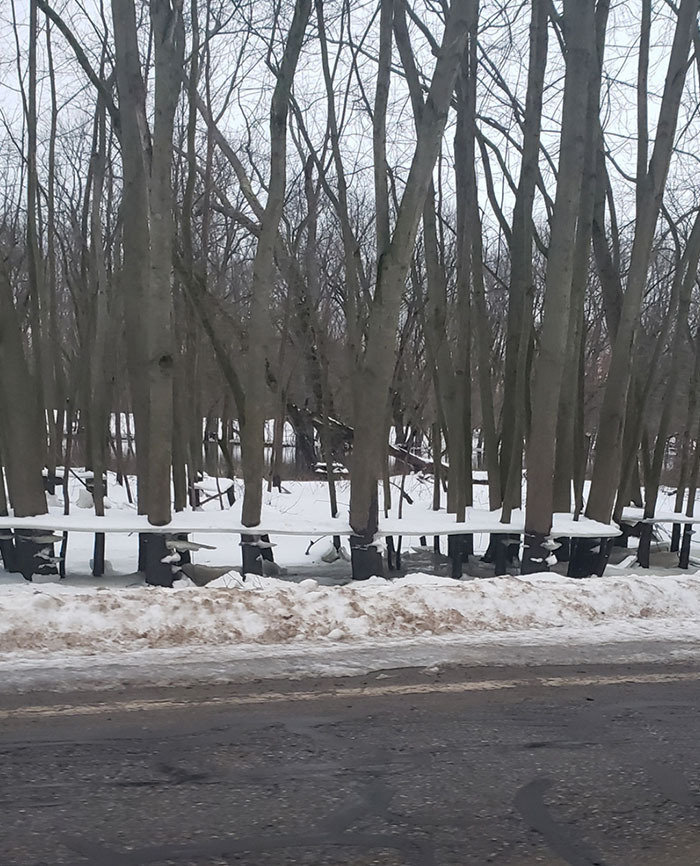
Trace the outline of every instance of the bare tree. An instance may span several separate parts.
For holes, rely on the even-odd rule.
[[[355,373],[356,404],[350,513],[350,522],[355,535],[353,539],[354,575],[361,578],[382,572],[381,558],[372,545],[378,525],[377,481],[382,477],[381,457],[385,452],[390,381],[393,371],[398,314],[405,281],[409,271],[421,213],[440,146],[467,35],[471,0],[454,0],[445,25],[442,43],[423,113],[411,166],[396,217],[396,221],[386,253],[377,264],[376,284],[364,351]]]
[[[678,14],[650,161],[642,176],[637,178],[638,189],[634,241],[619,320],[615,336],[597,437],[591,486],[586,512],[589,517],[606,522],[610,519],[619,475],[623,420],[632,366],[633,348],[638,329],[641,304],[656,225],[672,155],[679,108],[686,74],[688,53],[698,11],[698,0],[680,0]]]
[[[557,416],[563,373],[561,359],[566,356],[576,225],[579,216],[583,168],[589,73],[595,54],[594,0],[568,0],[564,5],[563,25],[566,42],[566,68],[561,125],[561,140],[556,193],[547,262],[547,277],[543,317],[533,390],[532,425],[527,447],[527,498],[525,544],[522,568],[525,573],[543,570],[548,554],[546,542],[551,530],[553,506]]]

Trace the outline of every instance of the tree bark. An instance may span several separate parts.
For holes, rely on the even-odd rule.
[[[644,517],[648,519],[653,518],[656,507],[670,424],[680,377],[681,364],[686,332],[685,323],[689,320],[692,289],[696,283],[698,264],[700,260],[700,214],[698,212],[679,267],[681,274],[681,283],[675,333],[673,339],[670,367],[666,377],[667,383],[663,397],[662,410],[649,473],[645,478],[645,487],[644,491],[645,503]],[[648,568],[652,527],[651,523],[644,525],[639,546],[639,560],[641,565]]]
[[[513,213],[510,243],[511,276],[508,291],[508,311],[505,356],[504,389],[501,432],[500,469],[503,504],[502,520],[509,523],[512,509],[521,506],[522,457],[527,395],[529,380],[527,359],[532,337],[533,270],[532,266],[533,230],[532,213],[539,172],[539,158],[543,92],[548,50],[548,3],[544,0],[533,0],[530,27],[528,79],[523,127],[523,142],[521,168]]]
[[[172,246],[174,229],[172,180],[173,134],[174,117],[180,94],[184,53],[184,28],[181,3],[176,0],[149,0],[155,50],[155,80],[153,137],[149,198],[150,240],[151,245],[149,289],[144,308],[146,319],[147,349],[146,364],[149,406],[147,511],[149,522],[155,525],[166,525],[171,519],[171,477],[173,438],[173,395],[176,346],[173,331],[173,303]]]
[[[527,492],[524,553],[522,567],[524,574],[546,570],[547,550],[543,546],[551,530],[553,507],[553,483],[555,460],[557,415],[563,372],[561,360],[566,354],[576,226],[579,213],[584,156],[589,74],[595,51],[594,0],[566,0],[564,7],[564,28],[566,40],[566,67],[557,186],[548,256],[543,318],[533,391],[532,426],[527,448]]]
[[[43,428],[38,425],[39,413],[37,402],[37,390],[25,354],[8,271],[7,250],[0,250],[0,371],[0,404],[3,408],[0,418],[9,499],[15,515],[21,517],[46,514],[47,506],[42,476],[43,456]]]
[[[595,17],[596,41],[595,60],[590,64],[589,75],[584,156],[579,212],[577,223],[572,270],[571,299],[557,421],[553,508],[555,512],[567,512],[571,511],[572,483],[576,475],[577,438],[583,433],[579,428],[583,421],[582,393],[579,387],[579,372],[584,333],[584,305],[589,276],[589,262],[597,183],[600,93],[609,2],[597,2]]]
[[[659,114],[654,145],[648,168],[643,178],[638,179],[640,191],[638,196],[634,240],[619,324],[615,338],[599,422],[591,484],[586,514],[593,519],[608,523],[611,515],[620,472],[620,455],[623,423],[630,379],[635,339],[637,335],[642,300],[656,224],[661,204],[673,148],[679,108],[686,75],[688,53],[698,11],[698,0],[681,0]]]
[[[269,310],[276,273],[275,264],[275,252],[280,220],[283,212],[286,178],[287,121],[292,85],[311,9],[311,0],[297,0],[282,60],[277,72],[270,113],[270,174],[267,199],[261,222],[253,268],[246,365],[245,404],[245,417],[241,420],[241,450],[245,488],[242,509],[242,522],[244,526],[253,527],[259,524],[261,516],[264,467],[263,431],[266,414],[265,385],[267,381],[270,361],[269,334]]]
[[[148,460],[149,422],[148,389],[144,374],[147,339],[144,305],[149,292],[150,246],[149,205],[148,197],[151,155],[151,145],[145,106],[145,86],[141,72],[134,0],[112,0],[112,14],[114,30],[117,87],[119,95],[119,118],[123,176],[121,211],[122,241],[122,263],[120,281],[122,287],[126,334],[127,362],[137,443],[138,511],[143,514],[148,512]]]
[[[350,511],[350,524],[365,545],[371,545],[377,526],[377,484],[381,474],[380,457],[383,453],[387,432],[389,389],[394,368],[395,341],[402,294],[410,265],[421,213],[436,160],[438,155],[467,34],[470,0],[456,0],[452,4],[445,28],[442,45],[426,102],[410,171],[399,207],[396,222],[388,250],[378,265],[377,277],[364,354],[356,370],[356,392],[364,398],[357,406],[353,452]]]

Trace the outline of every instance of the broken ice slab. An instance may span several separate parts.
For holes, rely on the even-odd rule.
[[[54,544],[62,541],[62,536],[52,533],[50,534],[46,534],[30,536],[23,536],[24,540],[31,541],[40,544]]]
[[[202,549],[215,550],[216,546],[186,540],[174,539],[167,539],[165,545],[168,549],[176,551],[196,551]]]
[[[241,541],[239,546],[253,546],[257,547],[261,549],[271,549],[278,544],[260,539],[253,541]]]

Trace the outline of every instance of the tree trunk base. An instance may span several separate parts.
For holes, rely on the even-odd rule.
[[[447,544],[448,548],[448,556],[450,559],[451,568],[450,575],[453,579],[461,579],[462,575],[462,536],[458,535],[449,535]]]
[[[567,572],[567,576],[575,578],[589,577],[594,575],[602,576],[609,559],[612,550],[614,539],[602,538],[580,538],[572,540],[572,551]]]
[[[268,546],[260,549],[260,554],[264,560],[270,562],[274,562],[274,558],[272,548]],[[260,537],[260,541],[268,545],[270,544],[270,539],[269,534],[264,534]]]
[[[524,547],[521,568],[521,574],[532,574],[540,572],[549,572],[549,567],[547,560],[550,553],[545,545],[549,537],[547,534],[533,531],[526,531],[524,538]]]
[[[65,579],[66,575],[66,560],[68,540],[68,532],[63,532],[59,555],[59,579]]]
[[[638,564],[643,568],[650,568],[650,559],[651,545],[653,534],[653,528],[652,524],[643,524],[641,528],[637,556]]]
[[[147,547],[148,539],[148,533],[139,533],[138,540],[138,560],[137,571],[145,574],[146,568]]]
[[[469,533],[469,534],[464,535],[464,561],[468,562],[468,557],[474,554],[474,538],[473,534]]]
[[[61,487],[64,480],[62,476],[55,473],[47,471],[47,474],[43,476],[43,484],[45,492],[51,495],[55,495],[57,487]]]
[[[615,547],[627,549],[629,546],[629,539],[631,532],[631,527],[627,524],[621,523],[620,527],[622,534],[613,539],[613,546]]]
[[[92,575],[96,577],[101,577],[104,575],[105,567],[105,533],[96,533],[94,539],[93,564]]]
[[[389,536],[386,538],[387,552],[387,566],[389,571],[392,571],[399,568],[395,566],[396,550],[394,542],[393,536]]]
[[[145,550],[145,579],[147,584],[155,586],[172,587],[174,574],[170,562],[163,562],[172,552],[166,545],[166,540],[169,536],[158,533],[143,533],[141,543]]]
[[[554,551],[556,558],[559,563],[566,563],[570,562],[572,542],[571,538],[565,537],[560,537],[556,539],[561,546]]]
[[[573,578],[581,578],[588,577],[595,573],[600,553],[601,539],[580,538],[573,540],[571,554],[567,571],[567,576]]]
[[[595,572],[596,576],[603,576],[606,567],[609,561],[613,546],[613,538],[608,538],[606,539],[602,539],[600,547],[600,554],[597,568]]]
[[[27,582],[31,582],[34,574],[49,573],[56,572],[56,568],[50,566],[38,555],[49,550],[53,551],[53,545],[37,542],[34,539],[35,532],[28,530],[23,532],[15,531],[15,571],[21,574]]]
[[[260,546],[260,542],[266,545],[270,543],[269,535],[241,534],[242,561],[242,575],[248,574],[263,575],[263,560],[273,563],[274,559],[271,547]]]
[[[495,575],[499,576],[507,574],[508,567],[516,567],[519,558],[520,548],[520,536],[512,534],[492,533],[490,536],[489,544],[481,559],[482,562],[494,564]]]
[[[686,524],[684,527],[680,550],[679,563],[679,567],[683,569],[688,569],[689,566],[690,550],[693,531],[691,524]]]
[[[463,574],[463,564],[468,561],[469,555],[473,553],[473,535],[469,534],[448,535],[448,555],[451,561],[451,577],[455,579],[460,579]]]
[[[366,580],[373,576],[384,577],[383,560],[381,554],[373,544],[373,539],[369,540],[365,537],[352,535],[350,539],[352,576],[352,580]]]
[[[177,564],[179,565],[190,564],[192,561],[191,552],[188,550],[182,550],[178,551],[180,559]],[[189,538],[187,533],[180,533],[174,536],[173,535],[174,540],[187,542]]]
[[[681,533],[682,529],[681,524],[675,523],[672,528],[672,532],[670,546],[670,552],[675,552],[679,551],[680,547],[681,539]]]
[[[5,570],[10,573],[16,572],[18,571],[15,544],[12,537],[0,539],[0,558],[2,558],[3,565]]]

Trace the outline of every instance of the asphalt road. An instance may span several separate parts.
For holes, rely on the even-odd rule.
[[[0,865],[68,864],[102,866],[223,866],[230,863],[257,866],[375,864],[379,866],[528,866],[540,863],[555,866],[695,866],[700,860],[700,666],[643,666],[386,671],[363,678],[73,694],[0,695]]]

